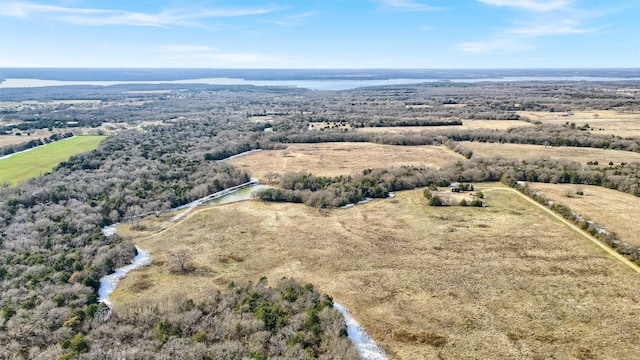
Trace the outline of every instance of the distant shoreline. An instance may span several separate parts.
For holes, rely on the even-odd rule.
[[[41,78],[7,78],[0,80],[0,89],[13,89],[64,86],[104,86],[127,85],[204,85],[227,86],[249,86],[286,87],[333,91],[348,90],[361,87],[400,85],[407,85],[423,83],[443,82],[466,83],[491,82],[559,81],[582,81],[595,82],[628,81],[640,81],[640,77],[570,76],[497,76],[475,78],[471,77],[457,78],[400,78],[378,79],[357,78],[345,79],[341,77],[331,78],[285,80],[281,79],[267,80],[257,80],[241,78],[227,78],[223,77],[167,80],[163,79],[155,80],[60,80]]]

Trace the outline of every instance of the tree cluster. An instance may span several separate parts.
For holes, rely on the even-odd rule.
[[[271,289],[264,278],[255,284],[249,283],[233,284],[221,291],[209,289],[206,297],[197,301],[176,293],[173,298],[159,303],[147,302],[135,304],[116,310],[108,321],[94,320],[89,324],[81,346],[73,344],[76,335],[60,350],[51,348],[51,354],[73,354],[82,359],[123,359],[170,359],[174,358],[213,359],[359,359],[357,352],[347,336],[345,320],[339,312],[333,308],[332,298],[319,293],[309,284],[302,286],[291,279],[281,279]]]

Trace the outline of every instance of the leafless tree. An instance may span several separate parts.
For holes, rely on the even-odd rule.
[[[169,252],[169,258],[172,263],[180,267],[180,270],[184,272],[188,263],[192,257],[192,253],[191,249],[184,247],[180,247]]]
[[[278,173],[274,172],[269,172],[264,175],[267,180],[269,183],[270,184],[274,181],[280,178],[282,176]]]

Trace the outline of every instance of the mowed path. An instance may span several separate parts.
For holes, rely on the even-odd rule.
[[[510,188],[503,188],[498,187],[485,190],[482,192],[501,191],[509,191],[517,194],[524,198],[528,201],[563,223],[575,231],[579,233],[615,258],[635,271],[640,273],[640,267],[635,264],[588,233],[583,230],[573,223],[541,204],[535,201],[529,197],[514,189]]]

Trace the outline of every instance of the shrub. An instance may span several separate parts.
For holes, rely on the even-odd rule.
[[[444,204],[442,200],[439,196],[433,196],[429,201],[429,205],[432,206],[444,206]]]

